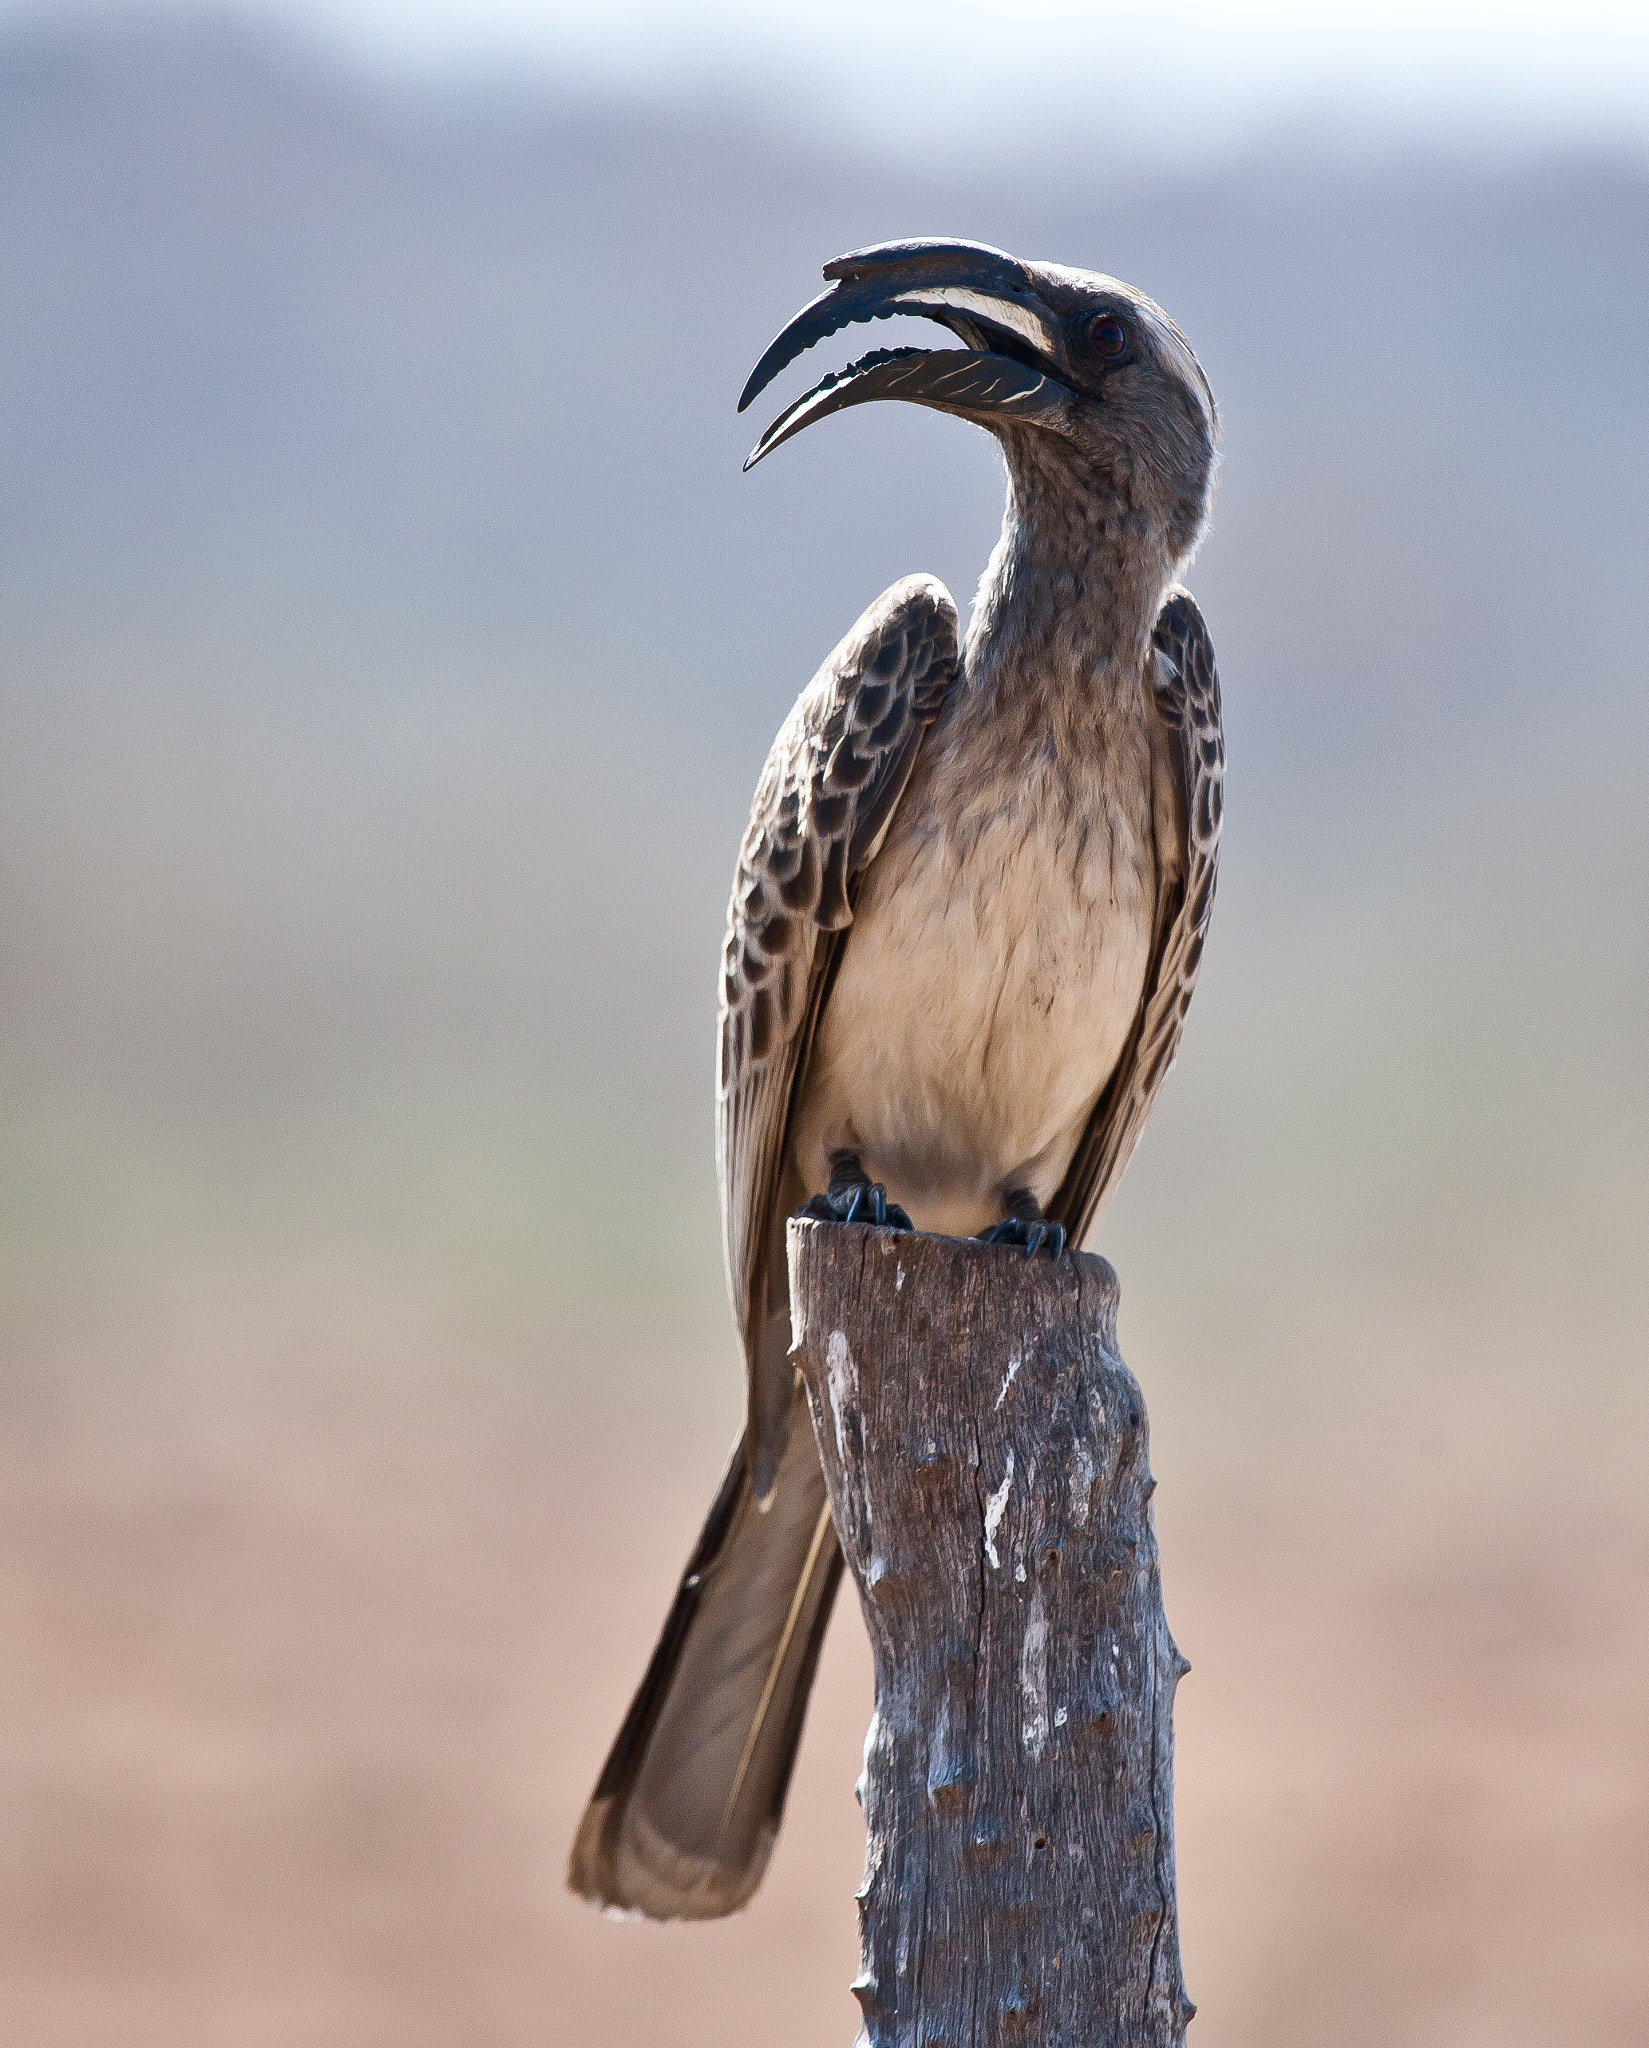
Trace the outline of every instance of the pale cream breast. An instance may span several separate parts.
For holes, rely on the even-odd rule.
[[[1135,1021],[1148,968],[1157,887],[1150,800],[1150,744],[1143,718],[1115,720],[1095,758],[1059,760],[1047,747],[1010,779],[982,756],[991,734],[937,734],[864,881],[798,1104],[793,1163],[808,1189],[825,1186],[833,1152],[853,1149],[921,1228],[971,1234],[1001,1219],[1004,1188],[1025,1186],[1050,1201]]]

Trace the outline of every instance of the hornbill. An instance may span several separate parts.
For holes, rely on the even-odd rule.
[[[803,692],[772,746],[740,849],[727,928],[719,1011],[718,1161],[728,1276],[748,1372],[747,1426],[576,1836],[568,1882],[592,1902],[657,1918],[719,1917],[744,1904],[759,1882],[775,1837],[841,1561],[790,1348],[784,1225],[792,1213],[991,1238],[1056,1255],[1094,1229],[1177,1049],[1213,898],[1224,764],[1211,641],[1193,598],[1175,583],[1204,529],[1218,424],[1210,386],[1182,332],[1154,302],[1115,279],[953,240],[874,245],[825,266],[829,287],[780,332],[749,378],[740,410],[807,347],[851,323],[918,314],[951,329],[963,348],[875,350],[792,403],[760,438],[747,468],[816,419],[874,399],[906,399],[982,425],[999,440],[1008,474],[1005,518],[961,645],[954,600],[933,576],[905,577],[868,609]]]

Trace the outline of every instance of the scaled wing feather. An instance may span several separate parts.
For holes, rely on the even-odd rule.
[[[772,1283],[773,1240],[791,1106],[841,935],[851,922],[856,882],[882,843],[925,733],[942,709],[957,677],[957,614],[947,590],[932,577],[915,576],[896,584],[870,607],[803,692],[774,742],[756,793],[736,872],[723,957],[717,1103],[718,1162],[729,1285],[750,1374],[749,1449],[758,1492],[766,1496],[790,1412],[790,1380],[768,1370],[770,1317],[785,1307]]]

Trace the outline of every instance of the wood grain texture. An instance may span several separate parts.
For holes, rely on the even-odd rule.
[[[869,1836],[861,1905],[863,2042],[874,2048],[1082,2045],[1086,2048],[1162,2048],[1181,2042],[1192,2010],[1181,1977],[1175,1899],[1172,1811],[1172,1700],[1183,1664],[1162,1613],[1143,1399],[1116,1346],[1117,1276],[1103,1259],[1074,1253],[1057,1262],[970,1241],[794,1220],[787,1239],[796,1343],[836,1527],[872,1639],[877,1694],[860,1791]]]

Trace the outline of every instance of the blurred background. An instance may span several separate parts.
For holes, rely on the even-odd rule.
[[[847,2043],[868,1659],[851,1602],[838,1611],[784,1836],[753,1908],[714,1928],[614,1925],[562,1895],[564,1849],[735,1433],[741,1388],[722,1290],[711,1150],[712,1014],[724,896],[755,773],[792,697],[866,601],[918,568],[970,595],[1000,519],[1000,466],[986,436],[910,407],[847,414],[744,479],[741,379],[832,255],[870,240],[944,232],[1124,275],[1187,327],[1223,404],[1226,448],[1214,529],[1191,576],[1221,652],[1231,773],[1220,904],[1182,1059],[1100,1238],[1123,1277],[1123,1345],[1150,1399],[1169,1618],[1192,1663],[1178,1713],[1182,1928],[1199,2048],[1515,2048],[1649,2040],[1649,1418],[1642,1311],[1649,1219],[1645,550],[1649,537],[1649,26],[1627,6],[957,5],[559,5],[556,0],[251,0],[205,12],[0,8],[0,2037],[39,2048],[506,2048],[526,2043]]]

